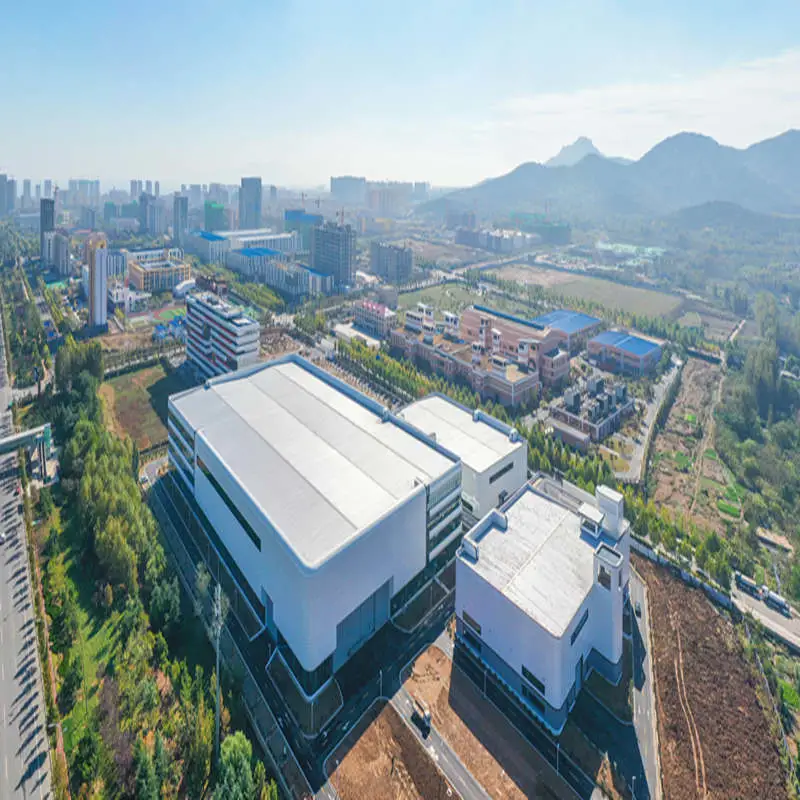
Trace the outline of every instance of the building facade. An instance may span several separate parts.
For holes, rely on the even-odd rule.
[[[183,195],[175,194],[173,201],[173,217],[172,238],[179,247],[186,247],[189,228],[189,208],[188,197]]]
[[[211,377],[245,368],[258,362],[260,346],[260,324],[243,314],[242,310],[209,292],[188,295],[187,300],[187,358],[204,377]]]
[[[284,232],[297,232],[300,239],[300,247],[299,252],[306,253],[310,253],[313,244],[314,234],[313,232],[315,228],[324,224],[324,215],[308,213],[303,209],[286,209],[284,212]]]
[[[590,359],[594,359],[602,368],[622,374],[641,376],[654,370],[661,359],[662,347],[660,343],[623,331],[606,331],[588,341],[588,354]]]
[[[355,325],[374,336],[383,339],[387,338],[397,322],[397,314],[382,304],[369,301],[360,301],[353,309]]]
[[[464,536],[456,561],[456,609],[457,647],[496,680],[509,689],[520,709],[559,734],[588,676],[595,670],[616,685],[622,676],[623,640],[623,609],[628,595],[630,527],[624,517],[623,495],[601,485],[594,496],[557,479],[538,476],[512,496],[499,510],[493,510]]]
[[[206,231],[192,231],[187,237],[187,250],[201,259],[204,263],[225,265],[227,256],[230,250],[230,240],[219,234],[205,230]]]
[[[140,291],[155,293],[171,291],[180,283],[191,277],[191,269],[189,264],[183,260],[183,251],[179,248],[167,248],[160,250],[127,251],[126,255],[128,267],[128,275],[133,286]]]
[[[40,201],[40,252],[44,254],[45,250],[44,238],[46,234],[55,230],[55,199],[43,198]]]
[[[260,177],[242,177],[239,194],[239,229],[252,230],[260,228],[262,216],[262,181]]]
[[[322,275],[304,264],[289,260],[288,256],[278,251],[265,248],[247,248],[229,252],[226,261],[228,268],[245,276],[250,280],[263,283],[280,292],[293,297],[327,295],[332,292],[333,280],[331,276]]]
[[[204,224],[205,230],[213,232],[226,230],[228,226],[225,210],[225,206],[219,203],[207,200],[204,205]]]
[[[333,276],[334,286],[338,289],[351,285],[353,281],[353,268],[355,257],[355,232],[350,225],[344,225],[328,222],[314,229],[313,233],[312,258],[312,266],[318,273]]]
[[[43,266],[56,269],[60,275],[67,276],[70,271],[70,266],[69,237],[65,234],[59,231],[46,231],[42,238],[41,251],[41,258]]]
[[[413,253],[412,248],[380,242],[372,242],[370,250],[370,267],[372,272],[387,282],[395,284],[402,284],[410,281],[413,271]]]

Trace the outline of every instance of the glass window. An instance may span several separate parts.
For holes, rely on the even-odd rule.
[[[600,585],[609,590],[610,590],[611,586],[611,575],[602,564],[599,569],[598,577],[598,581]]]
[[[522,693],[528,702],[541,713],[544,713],[545,707],[539,696],[538,696],[523,684],[522,687]]]
[[[581,618],[581,619],[574,630],[570,637],[571,645],[575,645],[574,644],[577,638],[588,620],[589,612],[587,608]]]
[[[463,621],[478,634],[480,635],[482,631],[480,624],[469,614],[464,610],[462,613]]]
[[[210,471],[202,459],[198,457],[197,464],[207,479],[244,530],[247,535],[259,551],[261,550],[261,541],[257,534],[249,523],[244,517]]]
[[[545,695],[545,687],[544,683],[533,675],[528,668],[523,665],[522,668],[522,674],[524,678],[528,681],[539,691],[541,695]]]
[[[507,464],[495,473],[489,478],[489,484],[493,483],[507,473],[512,469],[514,465],[513,461]]]
[[[464,632],[464,638],[470,646],[478,652],[481,652],[481,643],[479,639],[467,629]]]

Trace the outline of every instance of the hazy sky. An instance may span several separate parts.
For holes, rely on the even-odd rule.
[[[544,160],[580,135],[589,136],[606,154],[638,157],[663,137],[684,129],[705,133],[738,147],[800,125],[800,4],[793,0],[516,0],[297,1],[291,0],[43,0],[31,2],[0,1],[2,22],[0,70],[0,168],[18,177],[89,177],[126,187],[130,177],[161,179],[162,191],[182,182],[237,182],[242,174],[261,174],[267,183],[298,186],[326,183],[331,174],[353,173],[377,179],[428,180],[437,185],[463,185],[504,172],[524,161]]]

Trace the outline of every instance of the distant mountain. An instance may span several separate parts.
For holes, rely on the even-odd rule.
[[[699,232],[707,230],[736,239],[753,239],[758,237],[789,240],[800,245],[800,217],[786,217],[755,212],[729,202],[716,201],[683,209],[661,218],[656,224],[664,230],[679,232]]]
[[[545,162],[544,166],[550,167],[571,166],[575,165],[588,155],[592,155],[604,158],[620,164],[625,164],[632,163],[630,159],[612,157],[610,158],[606,156],[598,150],[590,139],[586,137],[579,137],[576,141],[569,145],[562,147],[558,154]]]
[[[735,204],[755,212],[793,214],[800,213],[800,131],[793,130],[742,150],[721,145],[711,138],[693,133],[680,133],[659,143],[635,163],[623,165],[595,153],[587,153],[574,165],[554,168],[531,162],[519,166],[507,174],[450,194],[420,209],[424,212],[442,212],[445,208],[462,206],[492,217],[511,211],[543,211],[546,205],[552,214],[569,219],[601,219],[616,215],[650,217],[660,217],[682,209],[718,201]]]

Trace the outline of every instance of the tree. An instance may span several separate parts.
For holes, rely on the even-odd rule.
[[[65,656],[61,663],[59,670],[62,680],[61,690],[58,697],[59,704],[62,714],[66,715],[71,711],[75,704],[77,694],[80,689],[83,678],[83,670],[80,658],[73,650]]]
[[[101,759],[101,748],[102,744],[98,732],[89,724],[80,740],[72,769],[78,785],[90,785],[99,774]]]
[[[256,800],[279,800],[279,796],[277,783],[273,780],[268,780],[263,762],[259,760],[255,764],[254,772],[255,796]]]
[[[153,761],[160,795],[163,794],[163,788],[169,777],[171,765],[170,758],[160,731],[156,731],[153,755]]]
[[[134,754],[135,784],[136,791],[135,795],[137,800],[159,800],[160,790],[153,759],[147,747],[140,737],[136,743]]]
[[[240,730],[226,738],[222,744],[219,779],[214,795],[215,800],[249,800],[255,796],[255,784],[251,765],[252,759],[252,744]]]
[[[159,582],[153,590],[150,602],[150,617],[155,630],[163,632],[168,638],[177,625],[180,619],[180,591],[177,576],[170,581],[165,579]]]

